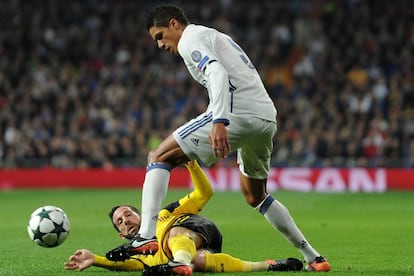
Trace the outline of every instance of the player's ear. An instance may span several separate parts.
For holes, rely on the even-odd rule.
[[[174,18],[172,18],[171,20],[170,18],[169,24],[172,28],[176,30],[180,28],[180,25],[178,21]]]

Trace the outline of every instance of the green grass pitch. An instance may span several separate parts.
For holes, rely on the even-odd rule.
[[[103,254],[122,243],[112,227],[107,214],[111,207],[117,204],[133,204],[140,207],[141,193],[137,190],[13,190],[0,192],[0,234],[1,240],[0,275],[76,275],[80,272],[63,270],[63,263],[77,248],[87,248],[98,254]],[[329,259],[332,267],[331,274],[338,275],[414,275],[414,192],[389,192],[381,194],[348,193],[330,194],[306,193],[280,191],[272,194],[287,206],[297,223],[313,246]],[[302,259],[301,254],[273,229],[259,213],[245,204],[242,194],[235,192],[217,192],[201,213],[215,221],[223,233],[224,238],[223,251],[246,260],[278,259],[291,256]],[[43,248],[30,241],[26,229],[27,222],[32,211],[43,205],[55,205],[64,209],[71,220],[72,228],[68,238],[61,246],[54,248]],[[141,275],[136,272],[113,272],[93,267],[84,271],[81,275]],[[188,191],[182,190],[170,190],[164,204],[183,196]],[[247,273],[243,275],[269,275],[274,273]],[[297,273],[282,272],[283,275],[297,275]],[[194,275],[208,275],[201,272]],[[228,273],[224,275],[240,275]]]

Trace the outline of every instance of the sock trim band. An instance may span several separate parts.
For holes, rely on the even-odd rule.
[[[147,172],[151,170],[156,168],[160,169],[164,169],[170,172],[171,170],[171,166],[168,165],[168,164],[160,162],[154,162],[149,164],[148,163],[147,169],[146,167]]]
[[[275,199],[269,194],[265,199],[261,205],[259,211],[263,216],[267,211],[270,205],[272,204]]]

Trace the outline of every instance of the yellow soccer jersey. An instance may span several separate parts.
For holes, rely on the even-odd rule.
[[[169,260],[168,256],[170,253],[167,245],[168,235],[167,235],[172,225],[177,222],[186,218],[188,214],[198,214],[212,196],[213,195],[213,191],[209,181],[197,162],[192,165],[186,165],[187,169],[189,170],[194,187],[194,190],[179,200],[168,205],[159,212],[156,235],[159,243],[159,250],[153,255],[143,256],[145,255],[137,255],[123,262],[116,262],[110,261],[101,256],[95,255],[95,261],[94,265],[111,270],[130,271],[140,271],[144,269],[144,263],[149,266],[152,266],[167,263]]]
[[[160,250],[154,255],[137,255],[130,258],[124,261],[119,261],[117,262],[108,260],[107,258],[95,254],[95,259],[94,266],[104,268],[109,270],[118,271],[142,271],[144,268],[144,264],[149,266],[153,266],[161,264],[168,262],[168,258],[163,254],[162,250]]]
[[[212,196],[213,192],[211,185],[209,181],[197,162],[194,162],[192,166],[186,165],[186,166],[190,173],[192,181],[194,186],[194,190],[179,200],[168,205],[159,212],[157,226],[156,234],[158,241],[160,250],[156,253],[162,253],[162,257],[160,260],[167,262],[170,254],[167,244],[169,230],[173,224],[186,219],[188,214],[198,214]]]

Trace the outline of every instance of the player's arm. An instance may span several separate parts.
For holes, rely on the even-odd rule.
[[[209,135],[209,140],[211,144],[214,157],[217,158],[225,158],[231,150],[231,148],[226,127],[229,124],[228,115],[230,111],[229,95],[229,82],[228,73],[219,62],[213,62],[206,67],[205,73],[208,79],[208,87],[210,98],[210,104],[213,116],[213,126]]]
[[[95,259],[94,266],[105,268],[109,270],[118,271],[143,271],[145,267],[150,267],[162,264],[168,262],[168,259],[160,249],[156,254],[152,255],[135,255],[124,261],[116,262],[111,261],[104,257],[96,255],[94,255]]]
[[[211,109],[213,114],[213,124],[222,123],[226,126],[229,124],[229,119],[228,121],[230,111],[229,94],[230,89],[229,84],[229,80],[228,73],[222,65],[218,61],[214,60],[209,64],[205,67],[204,73],[208,80],[208,84],[207,88],[209,92],[210,102]]]
[[[135,259],[129,259],[123,262],[114,262],[109,260],[104,257],[94,254],[90,251],[86,249],[80,249],[75,251],[73,255],[69,257],[69,261],[64,263],[65,269],[68,270],[75,270],[82,271],[92,266],[101,267],[109,270],[124,271],[141,271],[144,267],[143,263]]]
[[[223,123],[226,127],[229,123],[230,104],[229,93],[230,89],[229,76],[227,71],[220,63],[220,61],[214,51],[217,47],[216,32],[203,32],[183,40],[178,45],[180,54],[184,59],[186,63],[191,64],[193,68],[197,68],[197,71],[201,73],[206,81],[204,82],[209,94],[210,103],[208,107],[212,110],[213,118],[213,123]]]
[[[209,181],[207,177],[204,173],[202,169],[196,161],[190,161],[185,165],[190,174],[190,176],[194,186],[194,190],[179,200],[171,203],[164,207],[159,213],[159,217],[166,216],[177,215],[186,213],[197,214],[205,205],[212,196],[213,194],[213,190]]]
[[[194,186],[194,190],[190,193],[188,197],[196,204],[200,211],[208,201],[213,195],[213,190],[210,182],[204,172],[200,166],[197,161],[191,161],[185,164],[185,165],[190,174],[191,179]]]
[[[94,255],[95,259],[93,266],[100,267],[110,270],[119,271],[141,271],[145,268],[144,267],[143,263],[136,259],[128,259],[124,261],[120,262],[114,262],[109,260],[102,256],[96,255]]]
[[[214,158],[225,158],[231,150],[229,139],[226,127],[230,123],[229,118],[231,111],[231,100],[233,92],[236,88],[231,85],[229,78],[229,74],[221,62],[216,51],[224,51],[223,42],[218,39],[216,32],[204,32],[180,42],[179,47],[179,51],[189,68],[193,70],[192,75],[207,88],[209,99],[209,108],[212,112],[213,118],[213,126],[209,135],[209,140],[211,145]]]

